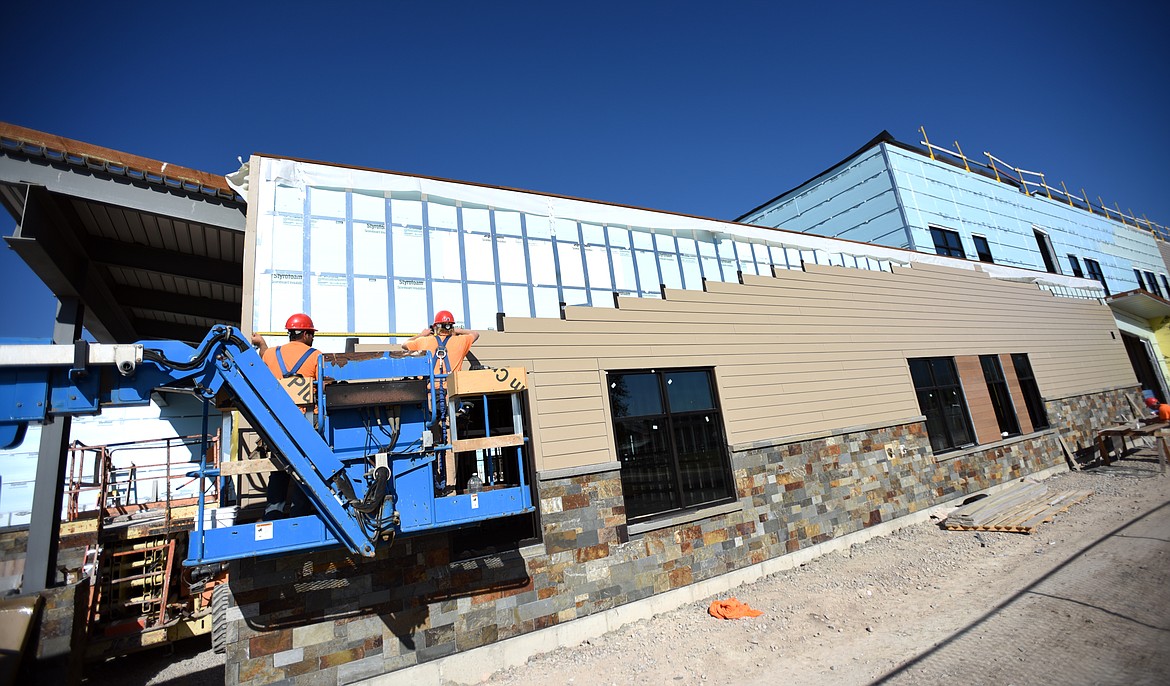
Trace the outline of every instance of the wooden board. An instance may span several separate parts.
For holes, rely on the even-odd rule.
[[[232,476],[248,474],[267,473],[275,471],[278,469],[270,459],[265,458],[222,462],[219,467],[221,476]]]
[[[999,511],[980,525],[965,525],[954,522],[948,517],[943,526],[948,530],[1013,532],[1032,534],[1039,525],[1050,521],[1059,514],[1065,512],[1073,505],[1092,495],[1092,491],[1066,491],[1033,499]]]
[[[524,367],[501,367],[497,369],[469,370],[460,370],[452,373],[448,379],[448,396],[453,397],[464,395],[503,393],[513,393],[521,391],[527,388],[527,375]]]

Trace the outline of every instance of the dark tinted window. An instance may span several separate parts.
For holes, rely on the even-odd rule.
[[[1043,400],[1038,388],[1030,362],[1027,354],[1021,353],[1011,355],[1012,360],[1033,428],[1039,430],[1049,426]]]
[[[644,374],[624,374],[611,377],[610,386],[611,409],[615,417],[657,415],[663,412],[662,400],[659,391],[658,375],[651,373]]]
[[[978,258],[982,262],[992,263],[994,262],[987,239],[985,237],[976,235],[972,237]]]
[[[1084,274],[1082,268],[1078,259],[1075,255],[1069,254],[1068,259],[1073,275],[1079,278],[1083,278]]]
[[[1163,296],[1154,273],[1148,271],[1144,273],[1146,278],[1147,289],[1159,296]]]
[[[930,231],[937,254],[952,257],[966,258],[958,232],[950,230],[932,227]]]
[[[936,454],[974,443],[974,434],[953,358],[914,358],[908,360],[920,408],[925,418],[932,448]]]
[[[734,492],[726,443],[716,396],[713,373],[710,369],[609,373],[610,395],[616,447],[622,466],[621,475],[627,518],[632,522],[675,510],[700,506],[733,498]]]
[[[1110,295],[1110,290],[1099,264],[1096,260],[1085,258],[1084,262],[1087,276],[1099,282],[1105,291],[1106,295]]]
[[[1019,434],[1020,430],[1014,407],[998,355],[980,355],[980,361],[1000,432],[1002,437]]]

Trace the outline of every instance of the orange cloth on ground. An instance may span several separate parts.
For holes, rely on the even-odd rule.
[[[1166,421],[1170,421],[1170,404],[1162,403],[1158,408],[1158,416],[1159,420]]]
[[[276,357],[278,347],[286,367],[290,370],[310,347],[301,341],[292,341],[281,345],[267,348],[262,358],[272,373],[277,379],[281,379],[283,375]],[[316,380],[319,355],[319,351],[315,351],[295,374]]]
[[[473,340],[472,336],[464,334],[449,335],[445,348],[449,366],[446,370],[440,368],[440,362],[436,359],[435,373],[448,373],[461,369],[464,360],[472,345]],[[405,342],[406,349],[418,351],[424,351],[428,350],[434,353],[438,350],[438,343],[435,335],[431,335]]]
[[[760,616],[764,614],[762,611],[756,610],[732,597],[726,600],[716,600],[711,602],[708,612],[714,617],[722,619],[734,619]]]

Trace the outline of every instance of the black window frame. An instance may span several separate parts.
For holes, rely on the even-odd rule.
[[[1056,257],[1055,250],[1048,233],[1037,227],[1033,226],[1034,235],[1037,241],[1038,246],[1045,268],[1048,273],[1061,274]]]
[[[973,234],[972,239],[978,259],[982,262],[989,263],[994,263],[994,261],[987,238],[981,235]]]
[[[965,251],[962,245],[961,237],[957,231],[934,226],[929,227],[936,254],[951,257],[957,257],[963,259],[967,258]]]
[[[1027,353],[1012,353],[1011,357],[1019,386],[1022,392],[1033,430],[1037,431],[1048,428],[1050,425],[1046,410]]]
[[[1102,286],[1107,296],[1112,294],[1111,293],[1102,270],[1098,261],[1090,258],[1084,258],[1086,274],[1088,277],[1099,282]]]
[[[1000,431],[1001,438],[1019,435],[1021,431],[1019,422],[999,356],[992,354],[978,356]]]
[[[1078,278],[1084,278],[1084,272],[1076,255],[1072,254],[1068,254],[1067,257],[1074,276]]]
[[[618,458],[622,465],[621,474],[626,511],[627,523],[639,523],[682,512],[698,510],[736,500],[736,489],[714,369],[710,367],[686,367],[682,368],[617,370],[606,372],[606,383],[610,398],[610,414]],[[670,453],[668,467],[670,472],[673,502],[670,507],[662,508],[640,507],[637,501],[639,488],[635,487],[635,478],[639,476],[630,464],[634,456],[626,457],[622,437],[628,432],[621,427],[656,420],[665,423],[665,434]],[[684,470],[680,457],[677,432],[683,420],[708,415],[708,422],[715,438],[705,437],[713,449],[718,450],[719,467],[718,475],[723,481],[708,489],[687,489],[684,484],[686,472],[695,477],[695,470]],[[620,377],[651,374],[656,378],[660,412],[645,414],[619,414],[615,393]],[[668,388],[668,375],[700,372],[705,373],[712,407],[689,410],[672,410],[671,405],[671,394]],[[717,491],[722,489],[722,494],[699,500],[688,497],[695,492],[706,490]],[[655,497],[647,497],[646,502],[653,502]]]
[[[1146,286],[1141,270],[1134,268],[1133,271],[1137,282],[1138,290],[1149,290]]]
[[[907,360],[920,409],[926,420],[927,431],[932,450],[936,455],[966,448],[978,444],[958,369],[954,357],[927,357],[923,358],[911,358]],[[958,401],[963,429],[966,433],[966,441],[954,434],[948,422],[943,397],[952,392]],[[952,383],[941,383],[936,373],[937,365],[947,366]],[[927,372],[930,385],[920,385],[923,370]],[[919,372],[914,372],[917,365]]]
[[[1162,298],[1162,292],[1160,286],[1158,285],[1156,277],[1154,273],[1149,271],[1143,271],[1146,278],[1146,283],[1150,292]]]
[[[1170,280],[1165,273],[1160,275],[1161,280],[1168,298],[1170,298]]]

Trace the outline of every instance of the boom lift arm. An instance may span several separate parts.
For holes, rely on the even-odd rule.
[[[238,329],[216,325],[196,348],[177,341],[151,341],[132,345],[0,346],[0,444],[16,441],[25,423],[50,421],[55,416],[97,414],[104,408],[148,404],[151,391],[157,388],[187,389],[207,402],[226,398],[242,413],[297,480],[318,514],[209,530],[203,528],[202,501],[187,565],[320,547],[340,543],[353,553],[373,557],[379,539],[391,533],[420,531],[533,511],[522,452],[517,452],[518,483],[481,494],[436,498],[430,473],[436,454],[452,446],[432,439],[435,392],[398,397],[384,389],[408,386],[433,391],[435,384],[432,357],[387,353],[358,362],[320,365],[344,378],[332,412],[326,395],[321,393],[319,430],[315,429]],[[395,440],[371,453],[369,414],[395,417]],[[192,476],[216,479],[219,471],[202,465]],[[354,430],[364,421],[364,433]]]

